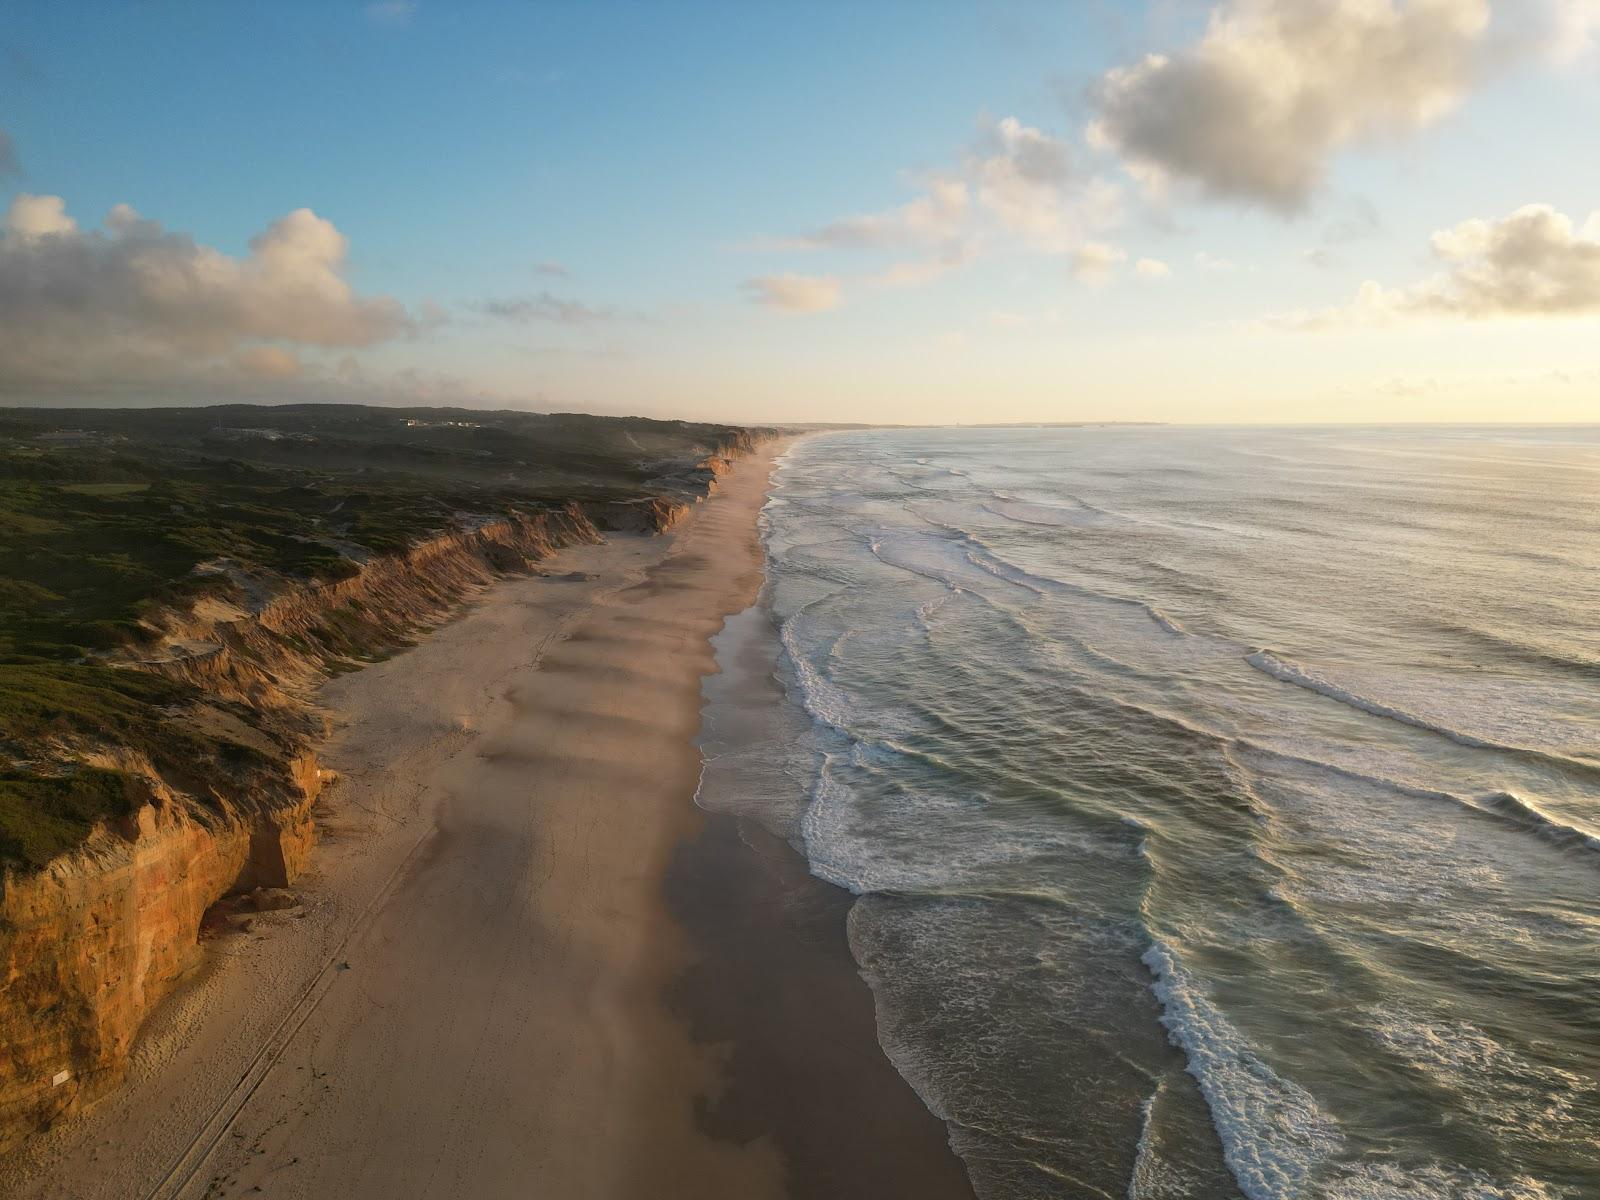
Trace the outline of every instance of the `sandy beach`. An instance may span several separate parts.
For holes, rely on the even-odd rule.
[[[29,1145],[7,1191],[17,1197],[709,1197],[971,1195],[942,1127],[892,1069],[875,1042],[871,1000],[850,959],[842,926],[849,897],[815,880],[784,843],[693,807],[702,677],[716,668],[709,639],[758,592],[762,566],[756,523],[777,445],[742,464],[672,537],[626,537],[561,553],[545,576],[502,583],[414,650],[328,685],[324,698],[339,722],[324,759],[342,775],[320,813],[322,839],[296,908],[257,916],[248,931],[219,934],[203,969],[163,1006],[142,1037],[126,1085],[97,1109]]]

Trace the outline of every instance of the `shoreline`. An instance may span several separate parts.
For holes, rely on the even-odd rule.
[[[757,596],[765,564],[755,525],[779,442],[741,461],[678,533],[563,550],[550,576],[499,583],[416,649],[328,685],[322,695],[344,718],[323,753],[343,778],[318,816],[324,831],[296,911],[261,915],[248,933],[225,935],[144,1032],[125,1087],[31,1147],[16,1197],[327,1195],[367,1196],[544,1194],[568,1196],[971,1196],[944,1131],[878,1049],[870,995],[843,941],[848,895],[810,877],[801,858],[775,838],[763,847],[733,820],[695,808],[702,677],[717,669],[709,638]]]

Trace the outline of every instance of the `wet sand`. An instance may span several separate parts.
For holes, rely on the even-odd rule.
[[[305,905],[219,943],[207,969],[163,1008],[142,1040],[128,1086],[96,1110],[30,1146],[18,1197],[341,1197],[940,1197],[972,1194],[937,1122],[894,1072],[875,1042],[870,999],[844,944],[845,895],[811,878],[787,845],[739,822],[694,808],[702,676],[716,668],[708,639],[757,595],[762,565],[755,524],[775,449],[741,465],[678,534],[568,551],[550,567],[594,578],[516,580],[492,588],[469,614],[409,653],[330,685],[327,698],[344,722],[326,757],[346,777],[330,796],[314,872],[301,885]]]

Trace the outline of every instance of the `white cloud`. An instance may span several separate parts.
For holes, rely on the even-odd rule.
[[[1018,246],[1037,252],[1063,255],[1084,244],[1094,231],[1115,225],[1121,218],[1121,189],[1105,179],[1075,174],[1065,142],[1012,116],[996,120],[984,116],[971,143],[963,150],[957,168],[921,177],[922,194],[904,205],[878,212],[849,216],[798,236],[759,240],[747,248],[772,251],[916,252],[878,270],[848,278],[826,277],[834,290],[824,308],[840,302],[846,284],[882,289],[925,285],[1004,246]],[[798,308],[757,290],[755,295],[762,303]]]
[[[1560,60],[1572,60],[1591,50],[1600,34],[1600,0],[1557,0],[1555,7],[1557,15],[1550,44],[1553,56]]]
[[[836,277],[784,274],[751,279],[744,285],[751,301],[784,312],[805,313],[822,311],[836,307],[842,298],[841,283]]]
[[[966,222],[970,205],[968,187],[964,181],[934,176],[926,182],[924,195],[900,207],[883,212],[842,218],[810,233],[791,238],[780,239],[773,245],[780,249],[876,249],[942,241],[958,236]]]
[[[986,215],[1005,231],[1031,238],[1053,237],[1068,217],[1068,198],[1075,182],[1066,143],[1011,116],[996,121],[984,116],[956,171],[925,176],[922,195],[905,205],[882,212],[847,217],[799,237],[778,240],[776,247],[794,249],[873,249],[939,243],[971,237],[980,218]]]
[[[1374,281],[1363,283],[1351,305],[1312,312],[1298,312],[1267,320],[1269,327],[1307,331],[1394,324],[1416,318],[1474,319],[1600,315],[1600,212],[1595,213],[1581,229],[1569,218],[1547,205],[1528,205],[1499,220],[1470,220],[1433,235],[1430,248],[1445,267],[1439,274],[1405,288],[1386,288]]]
[[[1155,55],[1105,74],[1094,92],[1097,116],[1088,133],[1093,144],[1116,151],[1140,178],[1158,187],[1171,177],[1213,196],[1259,202],[1286,213],[1302,209],[1323,178],[1329,158],[1342,147],[1410,134],[1435,122],[1454,109],[1489,67],[1490,13],[1487,0],[1225,0],[1214,8],[1200,41],[1171,55]]]
[[[535,273],[552,277],[565,278],[570,277],[570,270],[563,264],[552,259],[535,264],[534,269]]]
[[[1088,242],[1074,250],[1070,256],[1071,270],[1074,277],[1082,282],[1097,285],[1108,281],[1115,267],[1126,259],[1126,252],[1119,248],[1102,242]]]
[[[1073,215],[1067,200],[1069,188],[1074,181],[1066,144],[1036,128],[1022,124],[1016,117],[1007,117],[998,121],[984,120],[965,164],[965,174],[971,181],[981,206],[1006,230],[1034,242],[1059,242]]]
[[[77,228],[76,222],[66,214],[63,198],[47,195],[34,195],[23,193],[14,198],[7,215],[6,233],[18,240],[73,233]]]
[[[1086,240],[1092,231],[1111,227],[1122,221],[1122,190],[1105,179],[1075,172],[1066,143],[1011,116],[995,121],[985,117],[963,163],[963,173],[974,190],[979,211],[989,219],[994,234],[1020,241],[1027,248],[1046,253],[1065,253]]]
[[[342,274],[347,240],[332,224],[305,208],[284,216],[250,241],[250,254],[237,259],[143,218],[124,204],[112,209],[101,230],[81,230],[59,197],[22,195],[13,198],[0,239],[0,391],[44,387],[89,387],[185,377],[231,364],[269,362],[268,355],[237,356],[263,343],[294,343],[322,347],[365,347],[413,330],[417,324],[395,299],[357,296]]]
[[[1232,272],[1238,269],[1237,264],[1232,261],[1204,250],[1195,252],[1194,261],[1197,268],[1205,272],[1226,273]]]
[[[925,285],[971,262],[978,255],[975,243],[952,242],[933,255],[920,259],[895,262],[883,271],[865,278],[863,282],[871,287],[884,288],[911,287]]]
[[[973,153],[983,162],[1004,162],[1008,173],[1029,184],[1058,185],[1066,182],[1072,175],[1070,155],[1064,143],[1037,128],[1025,125],[1017,117],[1009,116],[996,121],[986,117],[980,120],[978,135],[973,144]]]
[[[1521,19],[1513,25],[1509,35],[1513,42],[1513,49],[1536,55],[1556,64],[1570,64],[1582,58],[1593,48],[1600,29],[1600,0],[1525,0],[1511,14]]]
[[[1134,269],[1136,274],[1143,278],[1152,280],[1169,278],[1172,273],[1170,266],[1164,261],[1146,257],[1142,257],[1136,263]]]

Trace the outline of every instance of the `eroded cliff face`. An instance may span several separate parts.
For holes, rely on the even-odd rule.
[[[148,643],[119,655],[120,665],[178,679],[197,688],[197,701],[167,714],[168,721],[216,738],[229,752],[177,775],[120,746],[56,746],[64,759],[123,770],[146,792],[128,818],[97,828],[85,844],[34,874],[6,876],[0,909],[0,1148],[98,1096],[119,1080],[143,1019],[199,956],[199,930],[206,910],[229,892],[287,885],[304,869],[314,841],[312,807],[323,779],[313,749],[325,729],[312,690],[329,675],[404,644],[407,635],[445,620],[464,598],[501,575],[526,570],[561,547],[601,539],[591,515],[572,505],[563,510],[465,524],[399,555],[371,559],[348,579],[316,586],[248,577],[235,578],[229,596],[151,615]],[[648,502],[598,517],[617,528],[669,528],[680,504]],[[213,565],[219,574],[237,570],[224,561]]]
[[[200,823],[180,802],[144,804],[124,829],[98,831],[81,851],[57,860],[46,871],[8,886],[4,909],[3,961],[6,993],[0,1011],[5,1050],[0,1055],[6,1127],[15,1137],[98,1095],[116,1081],[142,1019],[199,956],[198,932],[205,909],[247,875],[254,831],[242,822]]]

